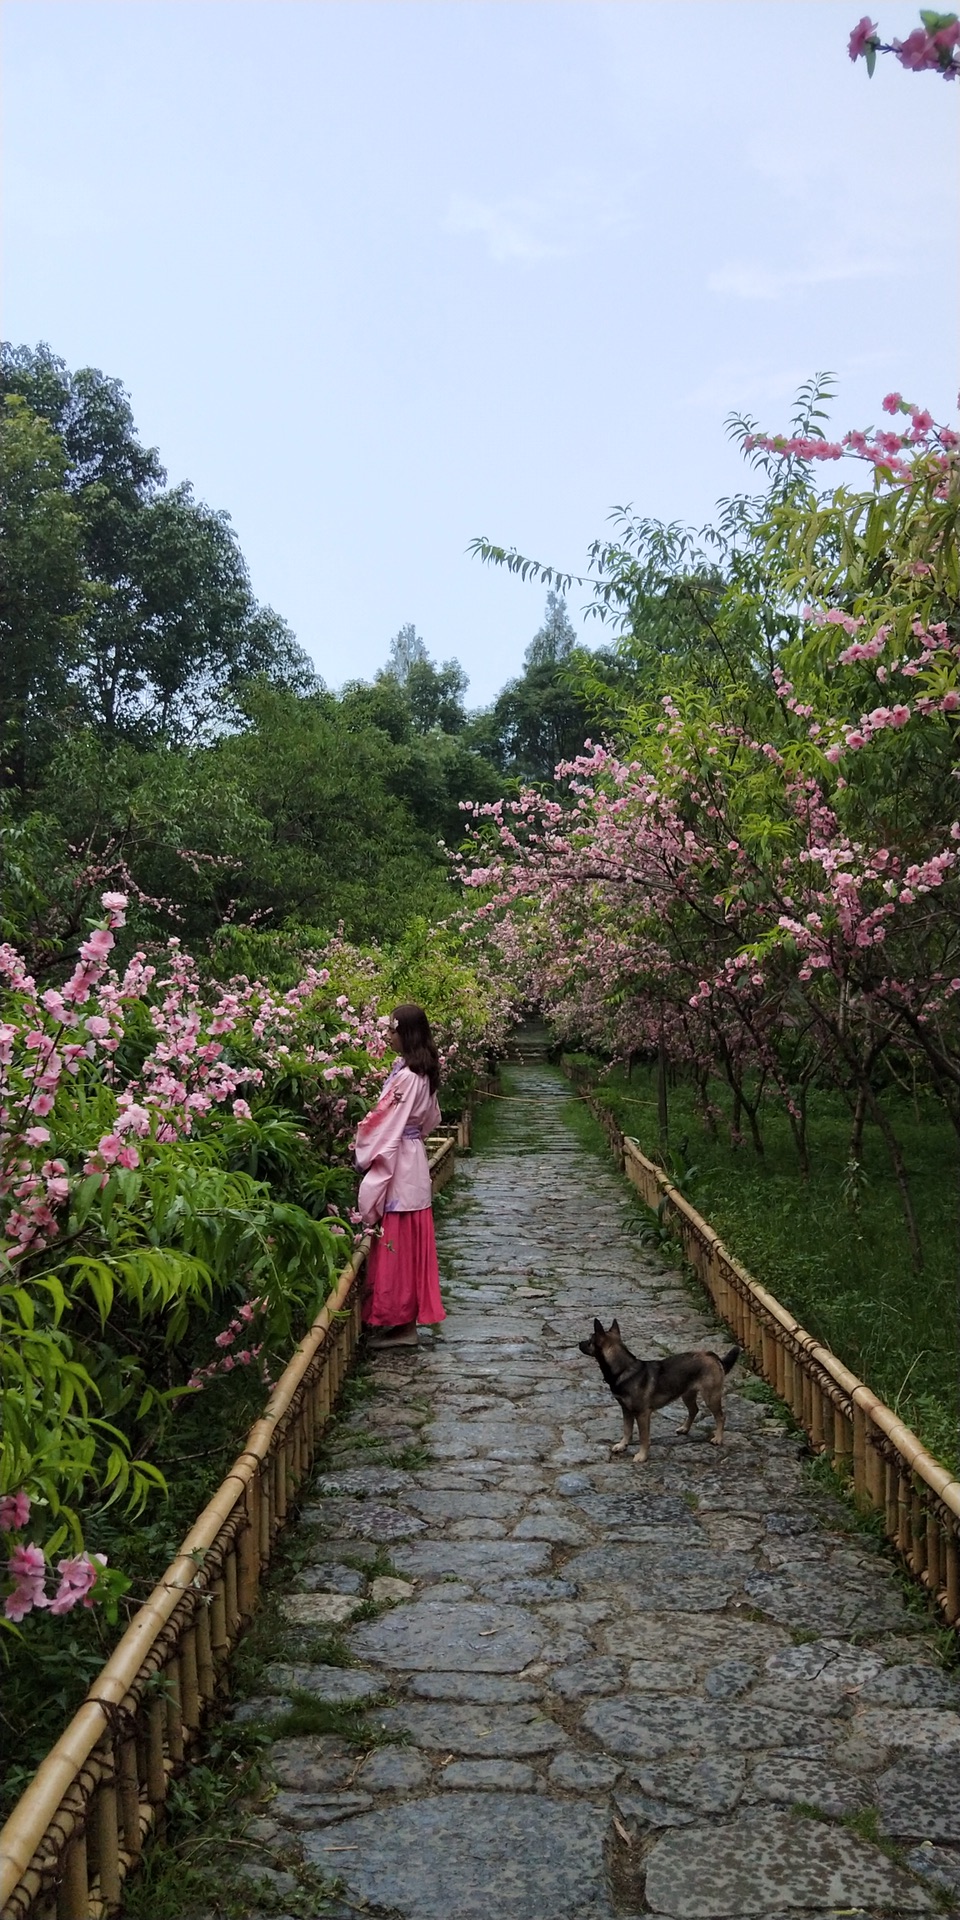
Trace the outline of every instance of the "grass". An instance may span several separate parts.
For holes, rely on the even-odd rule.
[[[380,1696],[355,1703],[350,1702],[332,1703],[321,1701],[308,1692],[291,1692],[291,1708],[270,1720],[270,1736],[272,1740],[286,1737],[332,1735],[360,1751],[368,1751],[380,1746],[402,1744],[409,1736],[372,1725],[364,1716],[378,1706],[386,1704],[389,1696],[386,1691]]]
[[[183,1920],[194,1913],[206,1920],[249,1920],[254,1895],[258,1913],[289,1916],[291,1920],[309,1920],[336,1910],[339,1884],[300,1864],[280,1839],[266,1845],[249,1832],[252,1810],[263,1787],[260,1770],[266,1735],[261,1729],[219,1727],[205,1738],[204,1760],[172,1783],[166,1805],[164,1844],[147,1847],[141,1868],[124,1886],[123,1920]],[[294,1875],[296,1886],[272,1880],[277,1873]]]
[[[934,1103],[900,1098],[890,1111],[903,1148],[925,1259],[923,1274],[913,1273],[901,1205],[883,1142],[875,1126],[866,1129],[862,1173],[852,1182],[849,1164],[850,1115],[840,1095],[821,1090],[811,1097],[809,1125],[811,1176],[801,1177],[786,1115],[773,1100],[761,1106],[764,1157],[730,1143],[730,1100],[715,1082],[710,1095],[721,1112],[717,1139],[710,1137],[685,1083],[670,1089],[671,1172],[683,1176],[684,1192],[742,1263],[813,1333],[873,1388],[947,1465],[960,1466],[958,1418],[958,1276],[960,1269],[960,1153],[955,1135]],[[631,1082],[619,1068],[598,1082],[596,1097],[649,1155],[657,1150],[656,1101],[652,1070],[636,1070]],[[570,1122],[586,1145],[603,1140],[601,1130],[581,1100],[569,1102]]]

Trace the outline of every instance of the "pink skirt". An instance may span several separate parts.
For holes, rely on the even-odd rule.
[[[441,1300],[432,1209],[426,1208],[417,1211],[385,1214],[382,1224],[382,1236],[377,1237],[367,1258],[362,1316],[364,1325],[382,1327],[406,1325],[411,1323],[436,1324],[446,1317]]]

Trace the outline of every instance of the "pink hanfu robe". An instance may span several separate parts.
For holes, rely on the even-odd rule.
[[[437,1323],[446,1317],[441,1299],[431,1203],[431,1183],[424,1141],[440,1122],[440,1109],[427,1077],[413,1072],[401,1060],[391,1071],[377,1104],[359,1125],[355,1143],[356,1162],[364,1174],[357,1202],[365,1227],[382,1226],[368,1257],[363,1312],[364,1324],[381,1327]]]

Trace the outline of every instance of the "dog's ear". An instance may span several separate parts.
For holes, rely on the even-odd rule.
[[[618,1320],[614,1318],[611,1323],[610,1331],[616,1335],[618,1339],[621,1337]]]
[[[603,1337],[605,1331],[602,1324],[599,1319],[595,1318],[594,1321],[594,1335],[597,1339]]]

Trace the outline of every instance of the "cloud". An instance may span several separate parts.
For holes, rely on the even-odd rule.
[[[447,232],[465,236],[478,235],[484,241],[488,257],[498,263],[519,262],[529,265],[573,256],[600,238],[608,238],[632,230],[638,222],[636,183],[628,180],[613,190],[587,174],[565,174],[554,179],[537,194],[488,200],[461,195],[452,196],[442,225]]]
[[[493,205],[458,196],[451,201],[444,223],[446,231],[462,235],[479,234],[485,239],[488,256],[496,262],[520,261],[528,264],[547,259],[561,258],[569,249],[543,237],[544,209],[533,200],[510,198]]]
[[[789,292],[888,276],[897,270],[890,259],[865,257],[821,262],[808,267],[779,270],[760,265],[732,263],[711,273],[707,281],[708,291],[746,300],[777,301]]]
[[[751,408],[765,402],[792,399],[801,385],[809,376],[809,368],[805,365],[763,371],[753,362],[734,360],[720,364],[706,380],[682,395],[681,402],[684,406],[721,410]]]

